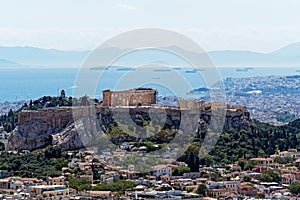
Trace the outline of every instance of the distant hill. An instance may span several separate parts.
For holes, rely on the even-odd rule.
[[[300,43],[295,43],[284,47],[280,49],[270,53],[262,53],[247,51],[213,51],[208,53],[208,54],[217,66],[227,66],[229,65],[234,66],[242,66],[244,65],[257,67],[264,66],[269,66],[292,67],[300,67]]]
[[[211,51],[206,53],[216,66],[221,67],[300,67],[300,43],[295,43],[282,48],[273,52],[269,53],[264,53],[249,51],[228,50],[220,51]],[[128,54],[120,59],[122,63],[117,63],[120,65],[131,65],[154,64],[160,64],[179,65],[183,66],[188,64],[181,58],[189,58],[192,60],[201,60],[204,66],[208,65],[207,56],[204,54],[193,52],[188,50],[182,49],[176,46],[165,47],[171,52],[175,52],[179,55],[168,53],[164,51],[155,51],[151,50],[136,52],[133,54]],[[119,52],[121,50],[117,48],[109,48],[105,49],[99,50],[97,55],[99,58],[113,55],[115,52]]]
[[[14,62],[21,63],[28,66],[32,66],[53,67],[76,67],[80,66],[89,52],[87,51],[65,51],[50,49],[44,49],[32,47],[0,47],[0,58],[10,60]]]
[[[270,53],[263,53],[248,51],[229,50],[219,51],[211,51],[207,53],[213,62],[220,67],[241,67],[245,66],[258,67],[278,66],[283,67],[300,67],[300,43],[296,43],[290,44],[275,51]],[[13,63],[21,63],[27,66],[54,67],[76,67],[80,66],[91,52],[92,51],[64,51],[52,49],[46,49],[31,47],[0,47],[0,58],[1,58]],[[122,58],[119,64],[126,65],[151,64],[160,64],[158,63],[173,65],[186,65],[187,63],[182,60],[179,56],[169,54],[163,51],[143,51],[141,52],[137,52],[133,54],[129,54]],[[181,55],[188,56],[193,59],[201,59],[205,58],[204,54],[200,54],[176,47],[177,46],[167,47],[170,51],[175,50]],[[114,48],[109,48],[98,50],[97,60],[101,60],[118,52],[122,51],[122,49]],[[4,61],[1,61],[0,66],[4,65]],[[104,63],[95,63],[95,65],[100,65]]]
[[[293,43],[283,47],[277,50],[272,53],[271,54],[275,56],[286,56],[291,58],[292,57],[299,57],[300,55],[300,42],[298,43]]]

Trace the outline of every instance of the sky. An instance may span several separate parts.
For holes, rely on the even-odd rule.
[[[28,0],[24,1],[14,0],[0,0],[1,9],[0,18],[0,46],[31,46],[43,48],[51,48],[65,50],[84,50],[96,48],[103,42],[113,36],[123,32],[139,28],[151,27],[174,30],[187,36],[194,40],[204,49],[208,51],[215,50],[247,50],[261,52],[271,52],[291,43],[300,42],[300,1],[296,0],[183,0],[87,0]]]

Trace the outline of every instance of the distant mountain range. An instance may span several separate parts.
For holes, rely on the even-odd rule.
[[[30,47],[24,46],[26,47],[0,47],[0,59],[4,59],[9,62],[13,62],[20,63],[19,65],[27,66],[46,67],[76,67],[80,66],[83,61],[84,61],[86,56],[88,55],[89,51],[65,51],[50,49],[45,49]]]
[[[254,67],[267,66],[295,67],[300,67],[300,43],[295,43],[288,45],[270,53],[262,53],[247,51],[232,51],[228,50],[226,51],[213,51],[208,53],[208,54],[216,65],[226,66],[228,65],[232,66],[237,66],[250,65]]]
[[[24,46],[26,47],[0,47],[0,67],[15,67],[19,66],[42,67],[79,67],[85,60],[92,51],[64,51],[52,49],[46,49]],[[212,51],[207,53],[213,62],[220,67],[245,67],[243,66],[260,67],[276,66],[285,67],[300,67],[300,42],[291,44],[270,53],[261,53],[257,52],[232,50],[216,51]],[[161,64],[180,65],[187,64],[177,57],[161,52],[156,52],[142,52],[129,55],[123,59],[121,59],[123,65],[129,65],[142,64],[139,62],[158,64],[164,62]],[[107,48],[109,49],[99,50],[99,58],[108,56],[121,50],[117,48]],[[175,47],[167,47],[170,49],[175,49],[185,55],[188,55],[193,58],[201,58],[202,55],[189,51]]]

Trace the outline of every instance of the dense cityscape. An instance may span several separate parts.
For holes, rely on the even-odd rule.
[[[229,0],[225,1],[213,0],[166,0],[162,1],[132,0],[91,0],[87,1],[57,0],[1,0],[0,25],[0,200],[152,200],[156,199],[173,200],[300,200],[300,0]]]
[[[246,106],[250,113],[252,118],[257,120],[275,125],[281,125],[292,121],[300,117],[300,112],[299,114],[300,107],[299,100],[300,98],[299,93],[300,87],[299,89],[300,78],[299,74],[292,76],[273,76],[241,78],[227,78],[225,81],[226,90],[228,103],[233,104],[242,105]]]
[[[79,99],[67,97],[63,90],[59,97],[43,97],[25,104],[17,111],[11,111],[1,119],[0,139],[3,143],[0,162],[0,190],[2,199],[183,199],[253,199],[257,198],[276,199],[295,199],[300,191],[300,174],[299,165],[300,154],[297,150],[298,146],[297,135],[299,129],[296,121],[286,126],[274,126],[252,121],[245,106],[233,105],[227,105],[226,120],[223,131],[215,147],[209,155],[202,159],[198,158],[201,145],[208,134],[206,127],[210,124],[211,113],[214,108],[214,103],[205,103],[200,100],[179,100],[177,106],[163,106],[157,103],[156,89],[146,88],[140,88],[124,91],[103,90],[103,101],[96,101],[85,96]],[[100,127],[107,127],[100,130],[95,148],[86,148],[78,141],[83,138],[77,135],[83,121],[76,125],[76,121],[72,116],[70,103],[76,103],[72,109],[83,109],[83,105],[88,106],[95,104]],[[201,113],[199,126],[192,142],[184,154],[179,157],[174,157],[174,153],[182,151],[179,144],[168,147],[168,143],[178,134],[178,114],[179,110],[191,110]],[[242,84],[249,84],[250,78],[234,80],[226,80],[226,84],[232,84],[239,95],[236,104],[241,104],[246,97],[253,98],[264,93],[247,94],[248,90],[252,91],[257,90],[265,91],[262,85],[266,86],[265,79],[261,78],[251,86],[247,88]],[[110,109],[120,109],[121,114],[125,108],[133,108],[131,118],[140,126],[149,126],[147,139],[139,139],[138,128],[124,125],[118,125],[110,115]],[[160,127],[152,124],[153,122],[147,114],[149,108],[156,109],[168,109],[166,124]],[[274,77],[273,81],[268,84],[287,82],[298,77],[288,77],[284,78]],[[152,157],[148,152],[154,152],[167,147],[159,157]],[[81,110],[79,122],[85,115],[85,111]],[[276,89],[276,85],[266,87]],[[188,140],[189,135],[185,133],[185,139]],[[231,149],[232,144],[235,148]]]

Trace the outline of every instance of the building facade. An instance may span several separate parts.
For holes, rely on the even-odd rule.
[[[161,177],[160,176],[168,174],[170,176],[172,176],[172,168],[166,165],[155,165],[157,166],[153,166],[152,171],[153,175],[157,177]]]
[[[156,104],[156,96],[157,92],[155,89],[149,88],[136,88],[138,89],[134,89],[119,91],[104,90],[103,93],[103,105],[106,106],[137,106],[135,105],[146,106]]]
[[[178,107],[182,109],[196,109],[194,108],[199,109],[204,108],[205,104],[205,102],[201,100],[193,99],[194,100],[188,99],[179,99],[178,102]]]
[[[69,189],[64,185],[38,185],[36,186],[32,186],[31,189],[31,196],[39,200],[40,199],[53,199],[57,200],[61,199],[66,198],[69,196]]]

